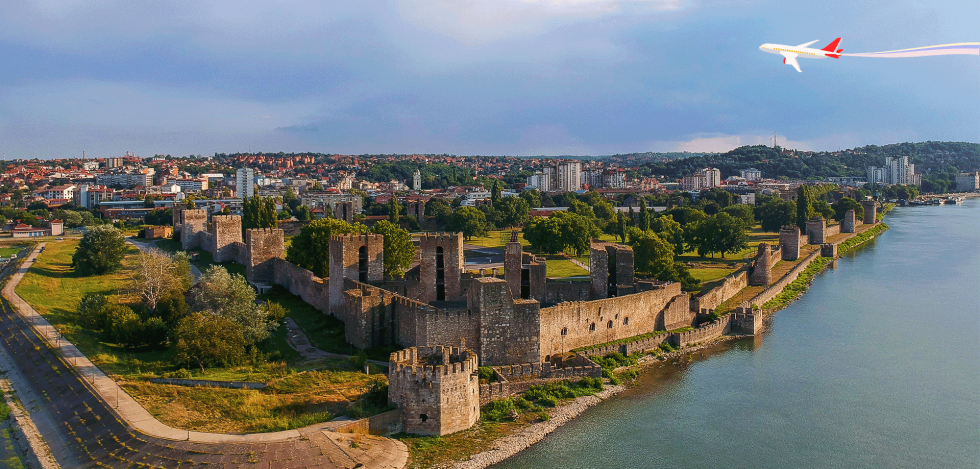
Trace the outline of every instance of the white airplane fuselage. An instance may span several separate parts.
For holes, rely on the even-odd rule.
[[[799,72],[801,71],[797,62],[796,57],[820,59],[829,57],[832,58],[840,58],[840,54],[841,50],[834,50],[839,43],[839,38],[823,49],[816,49],[808,47],[818,41],[812,41],[808,43],[795,46],[767,43],[760,46],[760,50],[768,53],[784,55],[784,63],[792,66]]]

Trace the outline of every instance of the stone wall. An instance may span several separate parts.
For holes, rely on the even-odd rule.
[[[821,245],[820,253],[821,257],[825,257],[836,258],[837,256],[837,244],[831,243],[825,243]]]
[[[181,228],[181,241],[183,250],[201,249],[201,235],[206,232],[207,226],[207,214],[206,210],[200,209],[190,210],[192,209],[184,209],[176,213],[175,216],[179,217],[179,225]]]
[[[593,238],[590,245],[590,264],[591,296],[594,300],[618,295],[617,285],[634,285],[634,254],[631,247],[619,244],[599,241]]]
[[[729,313],[710,323],[689,331],[672,334],[671,340],[676,347],[683,347],[693,343],[698,343],[717,338],[730,332],[731,326],[732,313]]]
[[[271,260],[272,282],[285,288],[291,293],[298,296],[305,302],[322,312],[330,313],[329,298],[329,288],[326,280],[316,276],[310,271],[288,262],[284,259],[276,257]]]
[[[572,301],[587,301],[591,299],[592,284],[590,282],[554,279],[547,279],[544,285],[544,295],[541,302],[545,304],[554,304]]]
[[[353,223],[356,214],[355,209],[354,202],[350,201],[339,201],[333,204],[333,213],[335,218],[346,221],[349,223]]]
[[[312,277],[312,272],[287,263],[284,259],[284,231],[276,228],[262,228],[260,229],[248,229],[245,234],[246,240],[246,248],[238,253],[243,257],[238,261],[246,267],[246,279],[253,283],[278,283],[284,285],[290,280],[275,272],[276,260],[306,272]]]
[[[767,288],[762,292],[751,299],[739,305],[744,308],[748,308],[754,305],[761,306],[773,298],[781,292],[785,286],[794,281],[805,268],[815,259],[820,255],[819,251],[814,251],[778,281]]]
[[[751,308],[738,308],[735,312],[731,314],[731,330],[732,334],[753,335],[757,334],[763,325],[763,315],[761,311],[756,311]]]
[[[856,223],[856,215],[854,210],[847,210],[843,219],[841,222],[841,232],[846,233],[855,233],[857,224]]]
[[[872,201],[862,201],[861,204],[864,210],[864,214],[863,221],[864,224],[873,224],[877,223],[877,207],[876,202]]]
[[[173,228],[169,226],[149,226],[143,230],[143,238],[148,239],[169,238],[172,236],[172,232]]]
[[[775,264],[781,257],[781,249],[772,250],[768,244],[764,243],[759,243],[758,250],[749,277],[749,285],[757,286],[770,284],[772,281],[772,269]]]
[[[799,227],[795,225],[789,225],[781,228],[779,234],[779,241],[781,253],[781,259],[791,261],[799,258],[801,239]]]
[[[655,336],[628,342],[621,344],[614,344],[585,349],[580,353],[590,356],[596,356],[603,357],[612,353],[617,352],[627,356],[637,352],[646,352],[658,348],[661,343],[670,341],[671,333],[664,331]]]
[[[689,295],[682,292],[679,283],[662,283],[655,289],[624,296],[584,302],[570,302],[540,309],[541,352],[538,362],[547,356],[593,345],[631,337],[665,328],[665,322],[677,323],[679,318],[686,318],[688,326],[694,320],[694,316],[689,310]]]
[[[692,297],[691,302],[690,309],[695,312],[701,314],[708,313],[713,310],[748,286],[748,273],[744,270],[740,270],[725,278],[722,284],[697,297]]]
[[[826,220],[822,216],[806,221],[806,225],[808,240],[808,244],[821,244],[825,242],[827,234],[826,233]]]
[[[495,382],[480,385],[480,406],[485,405],[494,400],[505,398],[528,391],[531,386],[544,384],[554,381],[587,377],[602,378],[602,368],[591,360],[580,354],[576,354],[565,367],[555,367],[550,362],[532,363],[494,367]]]
[[[338,317],[342,315],[344,283],[344,279],[351,279],[366,283],[380,283],[383,279],[383,236],[375,234],[345,234],[343,235],[331,235],[329,242],[329,283],[330,312]]]
[[[479,343],[479,353],[482,365],[495,365],[541,361],[539,350],[541,331],[540,306],[536,300],[512,299],[506,282],[501,279],[486,277],[473,279],[470,284],[467,303],[468,309],[480,317]]]
[[[424,435],[444,435],[469,428],[480,419],[480,392],[477,371],[478,356],[471,351],[457,347],[432,346],[428,347],[414,347],[391,354],[389,361],[389,399],[401,409],[402,427],[405,432]]]
[[[396,409],[390,411],[350,422],[333,430],[338,433],[366,434],[375,435],[391,435],[402,431],[402,409]]]
[[[458,301],[462,299],[461,276],[464,267],[463,244],[463,238],[462,233],[450,233],[430,234],[426,233],[419,237],[419,264],[420,280],[417,299],[422,302],[441,301]]]
[[[234,261],[239,258],[237,246],[233,243],[242,243],[242,221],[241,216],[235,215],[213,215],[211,225],[209,231],[213,244],[208,251],[212,253],[214,261],[219,263],[224,262]]]
[[[825,231],[825,239],[835,235],[839,234],[841,231],[841,224],[835,224],[826,226]]]

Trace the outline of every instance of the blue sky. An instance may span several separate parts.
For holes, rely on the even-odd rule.
[[[980,59],[973,55],[898,59],[856,58],[801,60],[802,74],[781,63],[781,57],[758,51],[761,43],[799,44],[819,38],[819,48],[841,35],[844,52],[868,52],[946,43],[980,41],[980,8],[975,1],[861,1],[782,2],[763,0],[391,0],[271,2],[209,1],[161,2],[44,0],[5,0],[0,13],[0,150],[8,158],[120,155],[125,151],[179,155],[243,151],[314,151],[335,153],[578,154],[656,151],[723,151],[744,144],[767,143],[775,133],[781,145],[799,149],[828,150],[871,144],[932,140],[980,141]]]

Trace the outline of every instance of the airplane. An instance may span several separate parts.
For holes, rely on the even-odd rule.
[[[837,38],[822,49],[815,49],[808,47],[819,41],[816,40],[796,46],[790,46],[778,44],[762,44],[759,49],[767,53],[780,54],[784,56],[783,63],[793,66],[797,72],[802,72],[797,61],[797,57],[814,58],[824,58],[829,57],[839,59],[843,49],[836,49],[842,38]]]

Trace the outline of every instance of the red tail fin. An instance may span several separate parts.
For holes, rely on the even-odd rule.
[[[837,38],[825,47],[820,50],[822,50],[830,52],[835,52],[836,47],[838,46],[841,40],[841,38]]]

